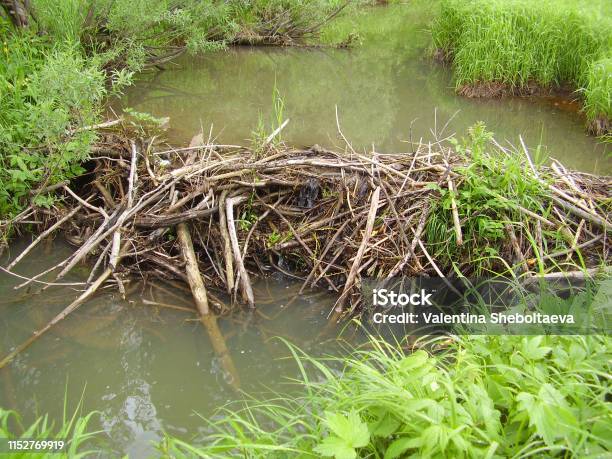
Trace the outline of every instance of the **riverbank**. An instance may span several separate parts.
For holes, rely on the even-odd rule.
[[[442,2],[440,17],[433,22],[432,33],[437,57],[452,64],[458,93],[471,97],[497,97],[505,95],[527,95],[553,91],[569,84],[582,101],[589,132],[595,135],[604,136],[610,133],[610,121],[612,117],[612,68],[610,64],[612,37],[612,30],[610,5],[606,2],[527,2],[520,0],[505,2],[494,0],[469,1],[461,0],[446,0]]]

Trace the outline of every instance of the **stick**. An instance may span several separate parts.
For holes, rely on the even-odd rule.
[[[529,271],[528,264],[525,259],[521,251],[519,243],[514,230],[511,223],[505,225],[506,231],[509,235],[514,252],[517,260],[520,261],[522,269],[525,273]]]
[[[238,198],[228,198],[226,201],[226,212],[227,226],[230,238],[234,256],[234,260],[238,268],[242,290],[243,298],[248,303],[249,307],[254,308],[255,304],[254,297],[249,276],[244,266],[243,260],[240,249],[235,227],[233,211],[234,202]]]
[[[6,268],[9,271],[27,255],[38,243],[52,233],[66,221],[73,217],[82,207],[80,204],[79,205],[38,236],[24,251],[9,264]]]
[[[418,225],[411,243],[409,252],[399,261],[389,273],[385,278],[388,279],[395,277],[404,267],[410,260],[411,258],[416,257],[415,250],[422,232],[424,229],[426,224],[430,209],[429,203],[426,203],[421,215]]]
[[[286,126],[289,123],[290,119],[286,119],[280,126],[267,137],[263,145],[265,146],[269,144]]]
[[[608,222],[600,217],[587,212],[576,206],[552,194],[548,196],[552,199],[552,200],[565,209],[583,219],[588,221],[597,226],[601,227],[604,231],[608,232],[612,232],[612,224]],[[552,189],[555,187],[549,187]]]
[[[226,278],[226,288],[230,295],[234,288],[234,271],[232,257],[233,259],[231,242],[229,234],[225,208],[228,191],[224,190],[221,194],[219,202],[219,227],[221,236],[223,241]]]
[[[137,175],[136,171],[138,163],[138,151],[135,142],[130,141],[132,154],[130,169],[127,202],[127,206],[119,218],[116,225],[116,229],[113,234],[113,238],[109,264],[114,273],[119,261],[119,252],[121,244],[121,233],[124,223],[128,216],[131,209],[132,209],[134,200],[134,185]]]
[[[459,216],[455,199],[455,193],[453,184],[452,180],[449,175],[447,178],[448,189],[450,194],[452,211],[454,226],[456,237],[456,242],[457,246],[463,245],[463,242],[461,226]]]
[[[352,287],[356,277],[370,237],[372,232],[378,208],[380,189],[378,186],[373,192],[370,205],[370,209],[368,213],[364,235],[357,253],[354,259],[342,293],[336,304],[335,308],[336,312],[342,312],[348,295]]]
[[[65,318],[90,298],[97,290],[113,273],[112,269],[109,266],[81,295],[61,312],[57,315],[46,325],[41,329],[33,333],[33,335],[8,354],[0,363],[0,369],[1,369],[11,362],[16,356],[27,348],[55,325]]]

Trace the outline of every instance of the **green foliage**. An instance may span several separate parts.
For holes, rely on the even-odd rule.
[[[291,347],[302,375],[301,396],[294,398],[281,397],[267,401],[249,400],[241,410],[229,407],[209,422],[210,433],[201,447],[168,437],[161,448],[165,456],[228,457],[308,457],[333,456],[337,458],[376,457],[391,459],[401,457],[581,457],[603,455],[612,448],[609,405],[606,398],[612,353],[611,340],[605,336],[467,336],[457,338],[442,352],[433,355],[421,349],[407,355],[398,347],[372,339],[367,350],[355,351],[351,358],[314,359]]]
[[[453,168],[453,172],[460,174],[452,194],[448,188],[436,187],[442,198],[432,200],[431,216],[426,227],[427,243],[433,247],[436,256],[444,267],[469,260],[473,261],[478,275],[483,269],[491,269],[496,262],[498,244],[508,237],[505,228],[506,224],[516,221],[522,221],[522,215],[517,210],[517,206],[536,212],[541,215],[547,215],[542,184],[533,175],[523,153],[503,150],[493,144],[493,134],[486,131],[484,124],[479,123],[468,129],[468,137],[461,140],[450,139],[456,151],[466,158],[466,166]],[[453,199],[456,203],[464,239],[464,246],[456,245],[451,207]]]
[[[4,52],[6,57],[0,64],[0,215],[9,215],[22,207],[31,189],[38,184],[50,185],[80,173],[79,163],[87,157],[89,147],[95,138],[95,132],[78,128],[94,123],[97,119],[102,101],[106,93],[105,78],[96,61],[87,60],[79,54],[77,46],[68,43],[51,46],[39,38],[26,35],[10,35],[5,43]]]
[[[286,36],[292,39],[316,30],[328,14],[341,3],[337,0],[258,0],[254,1],[234,0],[225,2],[192,0],[137,0],[128,2],[109,0],[32,0],[32,6],[35,16],[27,30],[16,31],[4,16],[0,16],[0,36],[2,40],[0,69],[0,217],[15,215],[27,203],[32,189],[69,179],[82,171],[78,165],[86,158],[96,135],[94,131],[81,128],[98,122],[104,99],[109,93],[115,95],[132,82],[134,74],[152,62],[165,61],[180,53],[183,48],[195,53],[222,48],[227,44],[251,36]],[[35,204],[50,206],[54,200],[49,196],[35,196]],[[152,120],[134,112],[132,121],[156,124],[157,120]],[[282,101],[275,92],[275,110],[282,117]]]
[[[555,1],[549,0],[534,2],[523,0],[443,0],[439,18],[434,21],[432,29],[434,46],[452,60],[457,85],[472,84],[480,82],[497,82],[516,88],[523,88],[534,82],[545,87],[568,82],[578,88],[586,88],[587,114],[590,119],[598,113],[611,117],[610,100],[609,66],[606,62],[612,55],[612,10],[608,1]],[[599,65],[594,63],[603,59]]]
[[[260,113],[258,117],[258,124],[251,134],[251,142],[253,150],[258,157],[264,154],[270,146],[279,146],[282,142],[282,126],[285,121],[285,103],[283,98],[280,93],[275,81],[272,92],[272,111],[269,128],[264,120],[264,116]],[[280,130],[272,139],[268,140],[269,136],[277,130]]]
[[[65,402],[63,417],[61,425],[57,426],[49,420],[48,414],[43,416],[30,425],[23,426],[20,416],[16,412],[0,408],[0,437],[13,440],[25,439],[32,440],[65,440],[67,444],[61,452],[44,452],[40,453],[26,452],[12,453],[6,456],[15,459],[27,459],[31,458],[50,459],[78,459],[92,456],[95,452],[91,445],[91,441],[98,432],[91,432],[90,425],[92,418],[98,413],[94,411],[84,415],[80,414],[81,404],[80,402],[72,415],[68,416]],[[21,432],[16,435],[16,431]]]
[[[213,0],[187,0],[178,2],[174,0],[134,0],[129,2],[109,0],[70,0],[59,2],[52,0],[34,0],[33,5],[36,12],[40,29],[55,36],[80,42],[89,53],[102,54],[108,62],[119,63],[137,71],[151,58],[163,54],[174,47],[185,47],[192,53],[209,51],[224,47],[225,43],[260,37],[283,37],[298,38],[324,21],[325,17],[341,4],[338,0],[318,0],[314,1],[292,0],[234,0],[221,2]]]
[[[583,91],[585,100],[585,110],[588,118],[592,120],[602,116],[612,118],[612,57],[608,57],[595,62],[590,65],[586,80],[586,85]]]
[[[369,444],[370,434],[367,424],[362,421],[358,413],[352,411],[346,416],[338,413],[326,412],[324,422],[331,433],[313,450],[323,456],[332,456],[338,459],[354,459],[357,455],[356,449],[365,447]]]
[[[268,247],[272,247],[279,243],[283,240],[283,236],[278,232],[275,229],[273,232],[268,235],[267,242]]]

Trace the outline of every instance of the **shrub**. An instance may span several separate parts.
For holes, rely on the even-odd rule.
[[[0,214],[6,215],[18,210],[26,203],[30,190],[38,184],[49,185],[73,176],[80,172],[79,163],[87,157],[89,147],[96,135],[90,131],[76,131],[79,127],[94,123],[98,116],[101,102],[106,93],[105,76],[95,61],[88,61],[80,54],[76,45],[63,44],[50,46],[38,38],[27,35],[13,35],[5,42],[4,49],[5,58],[0,65]],[[39,203],[47,202],[44,197],[39,197]]]

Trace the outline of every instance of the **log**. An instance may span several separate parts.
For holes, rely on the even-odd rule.
[[[177,227],[178,238],[181,245],[182,254],[186,264],[186,271],[188,280],[195,303],[200,315],[200,320],[207,332],[215,353],[228,377],[228,382],[233,388],[238,389],[240,385],[238,373],[226,345],[222,334],[219,329],[215,316],[209,310],[207,294],[199,269],[190,233],[185,223],[181,223]]]
[[[182,223],[177,226],[177,231],[178,239],[181,245],[181,249],[184,260],[186,264],[186,271],[189,284],[198,310],[202,316],[209,315],[209,309],[206,289],[201,276],[190,233],[185,223]]]

